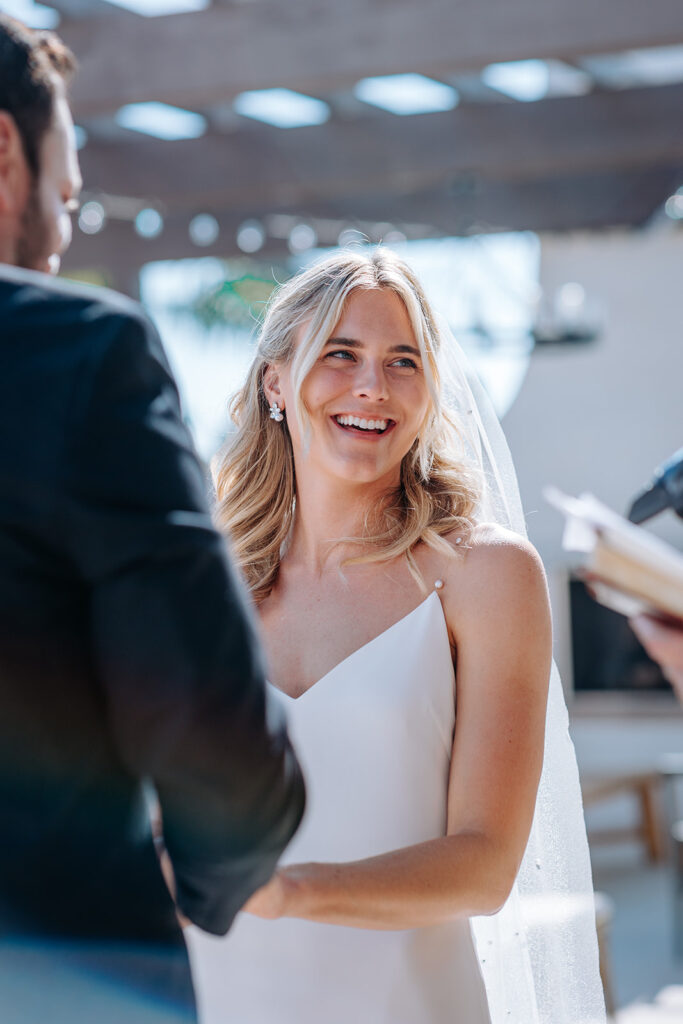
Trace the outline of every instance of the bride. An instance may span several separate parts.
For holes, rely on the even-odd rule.
[[[602,1015],[583,828],[574,765],[556,692],[547,718],[559,747],[543,756],[552,639],[546,584],[540,560],[509,509],[517,497],[514,479],[506,481],[504,443],[495,458],[463,368],[448,402],[445,357],[453,339],[441,330],[411,269],[381,246],[367,254],[343,250],[300,274],[278,291],[266,314],[255,359],[232,408],[237,427],[216,465],[218,513],[258,608],[273,690],[286,707],[293,737],[307,778],[309,799],[304,822],[274,878],[251,898],[225,940],[188,930],[202,1020],[208,1024],[594,1024]],[[576,805],[563,818],[577,856],[565,871],[561,802]]]

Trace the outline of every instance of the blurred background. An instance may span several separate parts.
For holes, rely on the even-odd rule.
[[[683,830],[678,838],[678,783],[683,772],[683,716],[667,684],[620,618],[591,602],[561,546],[562,523],[541,497],[547,483],[573,494],[587,489],[621,513],[658,465],[683,442],[683,4],[676,0],[437,0],[92,0],[1,0],[0,7],[35,26],[56,28],[81,61],[72,96],[86,190],[64,273],[141,298],[161,330],[180,384],[187,419],[203,458],[209,459],[227,430],[226,403],[248,362],[255,325],[272,288],[329,247],[383,242],[408,259],[473,361],[502,418],[517,465],[530,535],[549,568],[558,659],[566,687],[587,806],[608,997],[622,1024],[683,1021]],[[683,549],[683,523],[668,512],[648,528]]]

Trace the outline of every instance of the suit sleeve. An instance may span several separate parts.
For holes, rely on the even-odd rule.
[[[95,669],[103,687],[107,712],[118,753],[130,773],[153,779],[162,807],[164,838],[176,874],[178,904],[184,914],[206,931],[223,935],[248,896],[271,876],[278,857],[300,822],[304,801],[303,782],[278,707],[268,698],[253,623],[222,538],[213,530],[206,503],[203,473],[181,419],[176,389],[157,335],[144,317],[113,314],[104,318],[73,401],[65,464],[67,500],[66,527],[72,557],[88,586]]]

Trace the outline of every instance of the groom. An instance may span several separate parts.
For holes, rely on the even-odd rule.
[[[37,33],[0,14],[0,1021],[9,1024],[67,1021],[71,1024],[165,1024],[196,1019],[188,961],[175,909],[207,932],[224,934],[247,897],[267,880],[303,813],[303,784],[281,720],[266,696],[261,662],[243,596],[207,510],[202,473],[179,413],[176,390],[158,337],[137,306],[113,294],[56,281],[46,275],[71,240],[70,214],[81,185],[66,87],[74,68],[73,56],[53,34]],[[149,794],[158,802],[176,902],[164,883],[149,823]]]

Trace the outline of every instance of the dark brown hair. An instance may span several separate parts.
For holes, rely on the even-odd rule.
[[[12,116],[20,133],[27,162],[32,173],[37,176],[40,170],[40,153],[42,140],[52,121],[55,96],[55,74],[68,83],[76,69],[76,59],[55,33],[33,30],[7,15],[0,14],[0,108]]]

